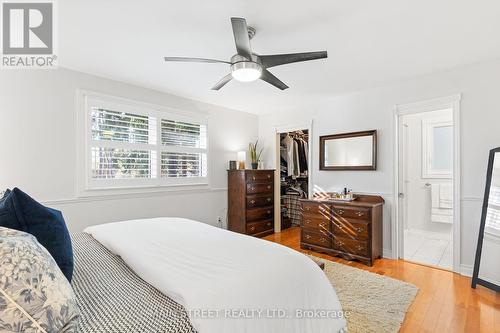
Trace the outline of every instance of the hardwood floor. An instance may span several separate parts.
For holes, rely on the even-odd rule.
[[[470,333],[477,332],[500,333],[500,294],[480,286],[475,289],[470,288],[471,279],[451,272],[407,262],[403,260],[382,259],[376,260],[373,267],[369,267],[357,262],[349,261],[327,255],[300,249],[300,230],[297,226],[278,233],[263,238],[284,245],[299,251],[376,273],[412,283],[418,287],[419,291],[415,300],[409,309],[400,332],[465,332]]]

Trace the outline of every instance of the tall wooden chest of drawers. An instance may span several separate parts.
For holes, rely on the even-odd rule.
[[[274,233],[274,170],[228,170],[228,229],[233,231],[258,237],[262,237]]]
[[[301,200],[302,215],[301,224],[301,248],[341,256],[349,260],[356,259],[372,267],[374,259],[382,257],[382,208],[384,200],[378,196],[360,196],[357,200],[350,202],[341,202],[329,200]]]

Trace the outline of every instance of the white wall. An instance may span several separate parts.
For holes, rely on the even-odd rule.
[[[432,222],[431,217],[432,202],[431,197],[431,187],[426,186],[425,183],[434,184],[452,183],[452,178],[423,178],[422,161],[423,152],[422,121],[426,119],[440,118],[452,122],[453,118],[452,110],[428,112],[407,115],[403,117],[402,122],[406,127],[407,141],[404,148],[405,187],[406,213],[406,221],[405,229],[420,230],[434,232],[445,233],[451,237],[452,233],[452,224]],[[453,152],[453,140],[449,144],[449,150]],[[453,160],[451,155],[450,161],[452,166]]]
[[[462,245],[461,262],[464,270],[470,271],[473,264],[478,232],[489,149],[500,145],[500,104],[498,100],[498,86],[500,86],[500,61],[468,66],[451,71],[435,74],[402,82],[392,85],[341,96],[335,96],[304,109],[291,110],[259,117],[259,136],[268,148],[264,157],[268,167],[274,167],[273,127],[313,121],[313,129],[311,136],[313,157],[312,180],[315,184],[327,190],[348,185],[356,192],[379,193],[385,198],[383,245],[386,254],[391,248],[391,220],[390,216],[393,194],[394,153],[393,112],[395,104],[402,104],[462,93],[461,111],[462,211]],[[372,129],[377,129],[379,135],[377,171],[367,171],[353,172],[319,171],[318,165],[319,157],[318,142],[321,135]]]
[[[248,142],[256,140],[258,120],[256,116],[194,101],[155,91],[65,69],[52,70],[4,70],[0,76],[0,189],[17,186],[52,207],[62,210],[70,229],[77,232],[88,225],[133,218],[164,216],[180,216],[192,218],[215,225],[218,216],[226,217],[227,176],[226,171],[229,160],[236,158],[236,152],[247,148]],[[94,198],[76,198],[76,108],[76,89],[83,89],[184,110],[209,114],[210,165],[211,189],[185,192],[181,191],[167,193]]]

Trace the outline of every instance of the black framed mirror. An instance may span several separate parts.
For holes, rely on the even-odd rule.
[[[500,265],[498,265],[498,256],[500,252],[500,147],[490,151],[489,158],[485,191],[478,240],[474,267],[471,287],[475,289],[478,284],[500,293]]]
[[[320,136],[320,170],[329,170],[333,171],[346,170],[376,170],[377,154],[377,130],[366,131],[336,134],[332,135]]]

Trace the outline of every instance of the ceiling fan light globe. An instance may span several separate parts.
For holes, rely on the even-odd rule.
[[[259,63],[253,62],[239,62],[231,65],[231,73],[233,78],[238,81],[245,82],[249,82],[254,81],[260,78],[262,73],[262,68]]]

